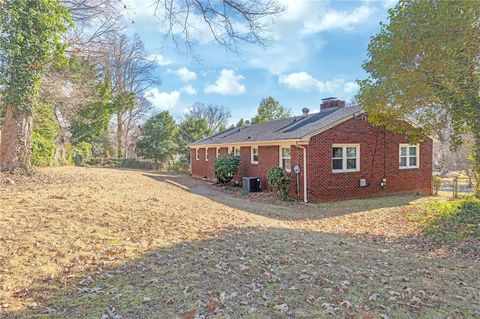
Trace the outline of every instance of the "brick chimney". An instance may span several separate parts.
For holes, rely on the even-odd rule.
[[[341,108],[345,108],[345,101],[339,99],[335,97],[329,97],[327,98],[323,98],[321,103],[320,108],[321,111],[329,108],[336,107]]]

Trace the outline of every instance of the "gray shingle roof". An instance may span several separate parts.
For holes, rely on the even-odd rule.
[[[267,141],[300,140],[311,134],[321,130],[323,128],[327,128],[337,122],[350,117],[363,110],[359,107],[354,107],[340,108],[334,107],[306,116],[298,116],[280,120],[246,126],[241,128],[233,128],[213,135],[191,144],[191,146],[214,145],[255,142]]]

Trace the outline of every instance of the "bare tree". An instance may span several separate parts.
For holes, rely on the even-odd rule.
[[[195,41],[195,32],[205,26],[215,42],[232,51],[237,52],[239,43],[244,42],[265,45],[269,39],[268,32],[269,19],[283,12],[285,8],[276,0],[226,0],[212,1],[190,0],[155,0],[155,13],[165,28],[165,39],[170,38],[179,49],[179,43],[184,43],[189,52],[193,51],[192,46]]]
[[[128,130],[131,126],[128,123],[128,118],[131,117],[135,118],[139,107],[140,98],[146,90],[159,81],[154,72],[157,63],[148,58],[148,55],[140,38],[136,34],[132,39],[123,33],[114,33],[110,35],[107,56],[107,62],[105,66],[104,74],[111,79],[112,89],[113,111],[116,115],[117,137],[117,157],[126,157],[126,139],[129,134]]]
[[[203,103],[197,102],[192,105],[190,110],[186,116],[186,118],[200,118],[205,119],[208,124],[209,128],[211,132],[217,132],[228,125],[228,121],[231,117],[231,114],[227,107],[222,105],[210,104],[207,105]]]
[[[153,105],[143,96],[136,96],[136,107],[127,111],[124,118],[125,136],[125,158],[131,158],[136,152],[136,148],[137,142],[141,135],[141,125],[148,117],[153,109]]]

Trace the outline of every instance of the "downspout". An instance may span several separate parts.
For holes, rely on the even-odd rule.
[[[308,203],[307,189],[307,166],[306,151],[306,147],[301,145],[298,145],[296,146],[302,149],[303,149],[303,176],[304,174],[303,181],[304,186],[303,184],[304,202],[307,203]]]

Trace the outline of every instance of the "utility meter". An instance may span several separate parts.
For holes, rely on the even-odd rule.
[[[300,167],[297,163],[297,165],[295,165],[293,169],[295,174],[300,174]]]

